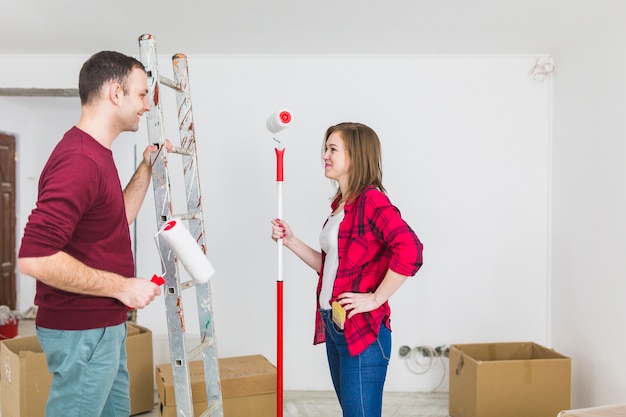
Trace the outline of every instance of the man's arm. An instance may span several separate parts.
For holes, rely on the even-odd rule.
[[[144,151],[142,160],[123,192],[124,196],[124,200],[128,224],[131,224],[135,219],[140,209],[146,194],[151,179],[152,169],[151,154],[159,148],[155,145],[149,145]]]
[[[18,258],[18,265],[20,273],[34,278],[50,286],[70,292],[89,295],[114,298],[131,308],[142,308],[148,305],[155,297],[161,293],[160,287],[146,279],[136,278],[127,278],[111,272],[91,268],[64,252],[61,251],[49,256],[24,258]]]

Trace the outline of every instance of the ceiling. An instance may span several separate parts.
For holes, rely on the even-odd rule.
[[[110,49],[134,55],[138,54],[138,37],[146,32],[155,36],[159,54],[299,54],[500,54],[551,53],[568,40],[594,30],[616,19],[626,22],[626,0],[307,0],[182,0],[174,1],[154,0],[147,2],[135,0],[0,0],[0,55],[88,55],[99,50]]]

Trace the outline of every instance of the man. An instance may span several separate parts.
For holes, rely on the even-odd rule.
[[[46,409],[46,416],[84,417],[95,416],[128,416],[130,412],[129,381],[125,343],[128,308],[143,308],[161,293],[160,288],[147,279],[134,277],[134,266],[129,227],[136,217],[149,186],[151,175],[151,154],[157,150],[157,146],[148,146],[143,154],[143,159],[126,188],[122,190],[110,147],[121,132],[138,130],[141,115],[150,109],[146,73],[142,64],[135,59],[116,52],[104,51],[95,54],[84,63],[79,76],[79,92],[81,103],[81,114],[78,124],[68,131],[54,149],[42,172],[39,183],[37,205],[28,219],[18,257],[19,272],[37,279],[35,303],[39,307],[36,318],[37,334],[53,378]]]

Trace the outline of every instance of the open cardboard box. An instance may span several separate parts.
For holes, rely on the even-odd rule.
[[[39,417],[44,416],[46,403],[50,387],[52,376],[48,371],[46,359],[36,336],[10,338],[0,341],[0,400],[2,417]],[[127,346],[130,381],[131,415],[152,410],[154,405],[153,355],[152,350],[152,334],[149,329],[129,323],[128,328]]]
[[[224,417],[275,417],[277,404],[276,395],[276,369],[263,355],[251,355],[238,357],[222,358],[218,360],[222,395]],[[176,401],[174,392],[172,364],[162,364],[155,367],[157,391],[159,396],[159,409],[161,417],[176,417]],[[191,382],[191,393],[194,411],[194,416],[198,416],[208,408],[203,362],[199,360],[189,362],[189,374]]]
[[[449,413],[453,417],[556,417],[560,411],[570,408],[571,359],[555,351],[531,342],[460,344],[450,346],[449,379]]]

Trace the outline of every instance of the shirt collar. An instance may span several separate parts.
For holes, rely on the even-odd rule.
[[[345,203],[344,207],[344,211],[350,211],[351,208],[356,202],[359,198],[361,196],[371,189],[372,189],[376,188],[372,185],[368,185],[370,186],[366,186],[363,190],[357,197],[350,200]],[[331,204],[331,208],[333,211],[336,209],[339,204],[339,200],[335,199]]]

